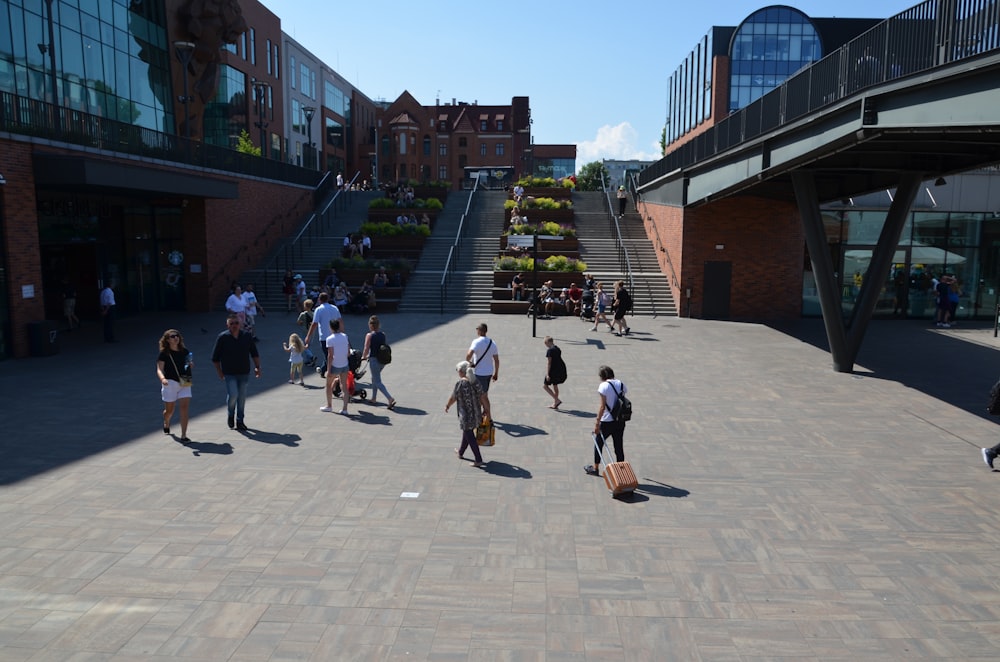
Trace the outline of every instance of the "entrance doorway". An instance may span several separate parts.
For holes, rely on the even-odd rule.
[[[704,299],[702,309],[702,318],[707,319],[726,320],[730,319],[730,307],[732,272],[732,263],[728,261],[706,261],[704,265]]]

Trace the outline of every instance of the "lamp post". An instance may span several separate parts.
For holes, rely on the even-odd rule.
[[[56,131],[60,131],[61,123],[59,112],[59,101],[57,83],[56,58],[55,53],[55,40],[54,21],[52,11],[53,0],[46,0],[47,10],[48,45],[43,44],[39,44],[39,48],[43,55],[47,52],[49,59],[49,73],[51,86],[52,100],[54,107],[54,123]],[[44,45],[46,50],[41,50]]]
[[[260,144],[262,157],[266,158],[265,133],[268,124],[265,120],[265,114],[264,107],[265,95],[269,85],[264,81],[253,79],[252,83],[254,90],[256,102],[258,119],[255,125],[260,130]]]
[[[314,150],[311,138],[311,124],[316,108],[311,106],[306,106],[301,109],[305,116],[307,123],[307,143],[309,158],[309,167],[316,169],[313,163]]]
[[[173,44],[176,57],[182,66],[183,86],[184,94],[178,96],[176,100],[183,104],[184,110],[184,134],[186,139],[190,141],[191,135],[189,105],[193,100],[193,96],[190,95],[188,86],[189,68],[195,47],[194,43],[187,41],[174,41]]]

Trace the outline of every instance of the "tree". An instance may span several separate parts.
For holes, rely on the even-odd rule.
[[[593,161],[582,166],[577,176],[577,190],[582,191],[598,191],[602,190],[602,176],[605,183],[609,181],[609,173],[601,161]]]
[[[246,129],[242,129],[238,138],[238,142],[236,148],[238,152],[249,154],[256,156],[261,156],[261,149],[253,144],[253,142],[249,134]]]
[[[661,136],[659,142],[661,150],[661,156],[665,155],[666,151],[666,126],[664,126],[661,132]]]

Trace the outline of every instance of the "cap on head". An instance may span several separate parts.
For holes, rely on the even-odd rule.
[[[303,278],[301,274],[297,274],[294,276],[294,280],[295,279],[301,280]]]

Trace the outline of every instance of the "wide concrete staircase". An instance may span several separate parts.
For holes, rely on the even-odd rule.
[[[274,247],[259,267],[245,272],[241,278],[240,283],[255,283],[257,297],[266,312],[280,312],[286,309],[286,299],[282,292],[282,280],[285,268],[291,269],[293,273],[301,273],[308,287],[315,285],[319,270],[340,254],[345,233],[356,231],[367,219],[369,201],[384,194],[378,191],[350,192],[345,197],[346,204],[336,204],[329,209],[327,223],[315,218],[316,227],[306,233],[307,239],[301,239],[290,264],[286,265],[284,257],[285,247],[294,239],[299,230]]]
[[[442,276],[458,230],[460,220],[471,194],[473,198],[466,221],[465,234],[461,241],[447,286],[447,295],[444,299],[443,310],[444,314],[488,313],[493,277],[493,260],[498,252],[498,238],[503,231],[504,219],[503,204],[507,193],[500,191],[479,190],[474,195],[467,191],[451,193],[444,210],[435,223],[434,233],[426,242],[415,272],[408,284],[399,310],[407,312],[442,311]]]
[[[573,192],[574,220],[580,245],[580,257],[597,280],[604,282],[606,291],[613,292],[612,282],[625,278],[616,247],[616,241],[604,192]],[[677,316],[677,308],[666,278],[660,270],[652,242],[646,235],[641,218],[633,211],[619,221],[619,227],[632,270],[634,286],[632,293],[634,302],[633,313],[637,315],[654,315]]]

